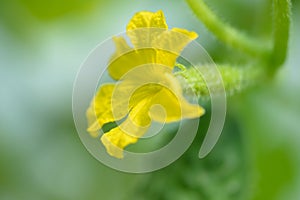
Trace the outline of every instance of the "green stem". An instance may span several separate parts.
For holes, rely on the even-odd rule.
[[[221,77],[223,81],[223,85],[225,89],[227,97],[237,93],[238,93],[247,88],[256,84],[263,79],[265,72],[259,67],[246,67],[240,66],[222,65],[218,65],[217,67]],[[182,84],[186,94],[189,94],[189,90],[194,93],[199,97],[204,99],[209,98],[210,93],[207,87],[206,81],[203,77],[203,74],[206,73],[206,78],[208,74],[210,76],[215,76],[215,74],[211,74],[209,71],[205,73],[205,69],[210,69],[205,67],[200,70],[202,74],[198,73],[200,71],[193,67],[186,68],[180,64],[175,64],[181,71],[175,72],[175,76],[180,80]],[[210,77],[207,78],[211,79]]]
[[[288,45],[289,31],[290,27],[291,13],[291,1],[289,0],[273,0],[273,44],[272,53],[270,59],[270,63],[269,68],[270,66],[270,72],[274,74],[277,69],[283,64],[286,58]]]
[[[227,44],[241,51],[254,57],[260,57],[264,58],[269,55],[270,51],[269,45],[268,45],[263,42],[257,40],[246,35],[227,24],[220,19],[218,17],[204,2],[203,0],[186,0],[186,1],[199,20],[203,22],[206,27],[213,33],[214,33],[217,38]]]

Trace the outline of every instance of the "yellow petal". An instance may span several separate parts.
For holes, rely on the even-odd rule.
[[[87,111],[88,127],[87,131],[93,136],[96,137],[99,135],[98,130],[102,128],[103,125],[107,123],[116,121],[121,119],[126,116],[127,112],[126,110],[118,110],[118,112],[112,112],[112,105],[111,101],[114,89],[115,89],[115,85],[113,84],[108,84],[101,86],[101,87],[94,98],[93,99]]]
[[[194,118],[199,117],[204,114],[204,110],[203,108],[196,104],[191,104],[181,95],[175,95],[171,90],[166,88],[162,88],[159,93],[158,93],[152,98],[151,103],[153,105],[150,109],[149,114],[152,119],[159,122],[164,123],[176,122],[185,118]]]
[[[147,49],[141,49],[137,50],[123,51],[124,52],[121,54],[117,54],[119,55],[118,57],[114,56],[110,63],[108,67],[108,71],[111,77],[117,80],[121,79],[122,76],[132,69],[141,65],[149,63],[155,63],[156,54],[156,50],[154,49],[149,48]],[[115,40],[116,46],[120,44],[118,44]],[[120,52],[122,52],[119,48],[118,50]]]
[[[161,88],[158,82],[164,82],[166,79],[164,75],[166,73],[171,73],[171,68],[165,67],[155,64],[151,64],[149,65],[144,65],[141,67],[135,68],[128,72],[116,86],[112,97],[112,101],[113,115],[115,112],[119,112],[119,110],[124,110],[131,111],[129,115],[135,120],[134,116],[138,114],[137,109],[140,113],[143,109],[143,116],[137,118],[139,121],[135,123],[143,126],[147,123],[149,106],[152,98]],[[146,123],[143,122],[143,117],[146,117]],[[130,130],[127,131],[130,132]]]
[[[193,40],[197,38],[198,36],[195,32],[191,32],[184,29],[174,28],[173,29],[169,31],[165,31],[159,35],[153,40],[152,45],[154,48],[158,49],[157,54],[157,63],[160,63],[173,68],[175,64],[177,58],[181,53],[184,48]]]
[[[180,53],[190,42],[198,37],[197,33],[188,31],[184,29],[175,28],[171,29],[172,30],[162,32],[158,37],[154,38],[153,42],[152,44],[154,48],[164,49],[164,50],[172,52],[176,54],[180,54]]]
[[[150,108],[149,113],[150,117],[154,120],[162,123],[166,123],[173,122],[181,120],[185,118],[196,118],[202,116],[205,112],[205,110],[197,104],[192,104],[187,101],[182,94],[182,89],[180,83],[174,75],[170,73],[164,73],[165,82],[162,86],[161,90],[151,99],[151,103],[152,107]]]
[[[98,136],[98,131],[106,123],[118,121],[123,118],[128,114],[126,120],[117,127],[102,135],[101,140],[109,154],[118,158],[123,158],[123,149],[130,144],[134,143],[145,134],[151,123],[151,119],[161,122],[172,122],[180,120],[184,118],[193,118],[201,116],[205,110],[196,104],[191,104],[183,97],[181,87],[178,81],[172,74],[172,70],[178,57],[187,44],[197,37],[196,33],[181,29],[175,28],[169,31],[162,10],[155,13],[149,12],[142,12],[136,13],[127,26],[127,34],[133,47],[129,46],[124,38],[120,37],[113,38],[116,48],[114,55],[112,56],[108,67],[108,71],[111,77],[119,81],[117,85],[110,84],[102,86],[89,107],[87,111],[88,123],[88,130],[92,136]]]
[[[113,129],[106,133],[101,137],[101,141],[105,147],[109,155],[110,155],[117,158],[123,158],[123,150],[127,145],[131,144],[136,143],[137,139],[136,137],[133,137],[123,132],[120,128],[121,127],[117,127]]]
[[[172,71],[169,67],[165,67],[157,64],[149,64],[132,70],[124,76],[124,78],[117,86],[115,90],[118,98],[113,98],[113,102],[123,102],[123,106],[122,110],[135,107],[140,101],[148,100],[150,112],[149,113],[153,120],[161,122],[171,122],[178,121],[184,118],[193,118],[201,116],[204,112],[204,111],[199,105],[191,104],[183,97],[180,83],[172,73]]]
[[[145,99],[149,99],[157,93],[161,87],[159,83],[169,84],[171,82],[166,78],[165,74],[173,72],[169,67],[165,67],[158,64],[147,64],[133,69],[123,76],[122,80],[118,84],[115,89],[115,92],[112,101],[113,106],[115,109],[117,103],[123,106],[122,108],[120,107],[119,109],[130,109],[135,106],[141,101]]]
[[[157,35],[161,34],[161,32],[167,29],[168,29],[164,15],[162,11],[158,11],[154,13],[152,12],[143,11],[135,14],[127,26],[127,34],[135,48],[144,48],[151,47],[151,44],[153,40]]]
[[[91,104],[87,110],[86,115],[87,116],[88,126],[87,130],[93,138],[94,137],[98,137],[99,133],[98,130],[101,129],[100,123],[98,122],[95,112],[93,108],[94,108],[94,105]]]
[[[155,13],[144,11],[146,12],[140,12],[134,15],[127,27],[127,34],[135,48],[130,48],[123,37],[115,37],[113,38],[116,48],[116,52],[112,57],[108,69],[110,76],[115,79],[118,80],[129,71],[134,68],[144,64],[155,63],[161,64],[169,67],[173,69],[177,58],[186,45],[198,36],[195,32],[191,32],[184,29],[174,28],[171,30],[167,30],[167,25],[162,10]]]
[[[148,129],[151,121],[147,113],[148,107],[148,100],[143,100],[136,105],[132,110],[126,120],[119,126],[115,128],[104,134],[101,138],[101,140],[107,151],[110,155],[119,158],[123,158],[123,149],[130,144],[136,143],[137,141]]]
[[[173,28],[170,30],[174,33],[180,33],[184,35],[191,40],[193,40],[197,38],[198,36],[199,35],[195,32],[186,30],[186,29],[177,28]]]
[[[116,49],[114,54],[111,59],[112,61],[115,57],[116,58],[133,49],[127,44],[126,40],[122,37],[114,37],[111,39],[113,39],[115,46]]]

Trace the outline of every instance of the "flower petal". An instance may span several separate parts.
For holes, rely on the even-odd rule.
[[[112,60],[118,57],[123,55],[124,53],[128,53],[127,52],[132,50],[132,48],[127,44],[126,40],[122,37],[114,37],[112,38],[115,45],[116,50],[111,59]]]
[[[184,118],[193,118],[201,116],[205,110],[198,105],[191,104],[183,97],[180,83],[172,73],[172,71],[169,67],[165,67],[157,64],[149,64],[134,69],[125,75],[122,80],[117,86],[115,90],[116,92],[113,98],[113,106],[115,101],[116,102],[123,106],[122,110],[130,108],[131,109],[143,101],[146,101],[148,106],[147,109],[150,109],[149,113],[153,120],[160,122],[171,122],[178,121]]]
[[[150,108],[149,113],[150,117],[154,120],[162,123],[166,123],[175,122],[181,120],[185,118],[194,118],[199,117],[204,114],[204,109],[197,104],[191,104],[181,95],[179,96],[174,94],[170,89],[164,88],[152,98],[151,103],[153,106]]]
[[[127,26],[127,34],[135,48],[147,48],[151,47],[151,42],[152,44],[153,39],[163,32],[163,31],[168,29],[164,15],[162,11],[158,11],[154,13],[153,12],[143,11],[144,12],[139,12],[135,14]]]
[[[111,61],[111,62],[108,67],[108,71],[110,75],[113,79],[117,80],[121,79],[122,76],[132,69],[141,65],[149,63],[155,63],[156,54],[156,50],[155,49],[147,48],[149,49],[144,49],[124,51],[122,53],[122,50],[118,49],[118,57],[114,56]],[[119,45],[118,42],[115,41],[117,47]]]
[[[157,63],[173,68],[177,58],[186,45],[199,36],[195,32],[191,32],[184,29],[174,28],[172,30],[168,30],[162,10],[155,13],[143,11],[136,14],[134,16],[127,27],[127,34],[135,48],[132,48],[128,45],[124,38],[120,37],[115,37],[113,38],[116,48],[116,52],[112,57],[108,69],[110,76],[115,79],[118,80],[126,73],[132,69],[141,65],[151,63]]]
[[[124,38],[120,37],[113,38],[116,48],[114,55],[112,56],[108,67],[108,71],[111,77],[119,81],[117,85],[112,84],[108,84],[101,87],[96,95],[87,111],[88,123],[88,130],[92,136],[98,136],[98,131],[105,123],[114,122],[124,118],[128,114],[127,118],[117,127],[102,135],[101,140],[109,154],[118,158],[123,158],[123,149],[130,144],[134,143],[145,134],[151,123],[151,119],[161,122],[172,122],[180,120],[184,118],[193,118],[201,116],[204,112],[204,109],[198,105],[189,103],[183,96],[181,87],[178,81],[172,74],[172,70],[178,57],[187,44],[197,37],[196,33],[181,29],[175,28],[169,31],[162,10],[155,13],[149,12],[142,12],[136,13],[127,26],[127,34],[133,46],[129,46]]]
[[[123,158],[123,150],[127,145],[132,144],[137,142],[138,138],[133,136],[129,135],[122,131],[120,127],[117,127],[113,129],[106,133],[101,137],[101,141],[105,147],[109,155],[110,155],[117,158]]]
[[[181,120],[185,118],[196,118],[201,116],[206,112],[203,108],[197,104],[192,104],[187,101],[182,94],[182,89],[178,80],[170,73],[165,73],[165,80],[167,84],[162,85],[162,89],[153,97],[151,99],[151,105],[154,105],[150,108],[149,113],[150,117],[154,120],[162,123],[166,123],[173,122]]]
[[[107,123],[116,121],[121,119],[126,116],[127,112],[126,110],[118,110],[118,112],[112,112],[112,105],[111,101],[114,89],[115,89],[115,85],[113,84],[105,84],[107,85],[102,85],[95,97],[93,99],[86,113],[88,121],[88,127],[87,131],[94,137],[96,137],[99,135],[98,130],[102,128],[103,125]]]
[[[167,79],[165,74],[171,74],[173,69],[157,64],[147,64],[142,66],[134,68],[123,76],[121,81],[116,85],[115,92],[112,98],[112,104],[115,109],[117,103],[123,107],[118,109],[131,109],[135,106],[141,101],[145,99],[151,100],[152,96],[154,96],[161,88],[160,82],[168,87],[172,86],[167,84],[174,84]]]
[[[158,49],[157,54],[157,63],[160,63],[173,68],[175,64],[177,58],[181,53],[184,48],[193,40],[197,38],[198,36],[195,32],[191,32],[184,29],[174,28],[171,30],[165,31],[159,35],[153,40],[152,45],[154,48]]]
[[[115,128],[104,134],[101,138],[101,140],[109,154],[117,158],[123,158],[123,149],[130,144],[136,143],[139,138],[147,131],[150,125],[151,120],[147,113],[148,107],[147,99],[143,101],[139,102],[139,104],[134,107],[125,121],[119,126]]]

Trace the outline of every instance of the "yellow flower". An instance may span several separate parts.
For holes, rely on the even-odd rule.
[[[90,106],[87,111],[88,125],[88,131],[92,136],[97,137],[103,125],[112,122],[122,121],[119,125],[102,135],[101,140],[109,154],[117,158],[123,158],[123,149],[130,144],[136,143],[138,139],[144,135],[148,129],[152,120],[162,123],[169,123],[178,121],[184,118],[195,118],[204,114],[204,109],[198,105],[189,103],[183,96],[181,87],[179,83],[172,73],[177,57],[186,45],[197,37],[197,34],[183,29],[174,28],[169,31],[162,10],[154,13],[144,11],[135,14],[127,26],[127,34],[133,47],[130,47],[123,37],[117,37],[113,38],[116,47],[116,51],[112,57],[108,67],[109,76],[119,81],[115,84],[106,84],[102,85],[92,101]]]

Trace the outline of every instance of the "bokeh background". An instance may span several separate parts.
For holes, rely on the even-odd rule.
[[[157,11],[163,9],[170,27],[180,27],[195,31],[200,35],[197,40],[203,45],[216,62],[240,62],[240,56],[214,38],[195,17],[183,0],[167,0],[163,1],[153,0],[51,0],[40,1],[30,0],[0,0],[0,199],[7,200],[26,199],[65,200],[98,199],[116,200],[123,199],[222,200],[231,199],[271,200],[275,199],[292,200],[300,199],[300,130],[299,126],[300,118],[300,59],[300,3],[294,0],[293,17],[288,58],[285,64],[272,82],[267,81],[254,88],[229,98],[227,118],[224,131],[216,147],[208,157],[201,160],[197,159],[197,152],[203,136],[199,130],[199,138],[181,158],[170,166],[157,172],[140,175],[122,173],[106,167],[92,157],[81,143],[76,131],[72,117],[72,85],[81,64],[93,48],[100,42],[113,35],[124,31],[127,23],[134,13],[143,10]],[[256,0],[252,1],[242,0],[210,0],[209,5],[226,21],[248,33],[267,40],[271,29],[271,0]],[[209,120],[209,114],[202,121],[200,125],[204,129]]]

